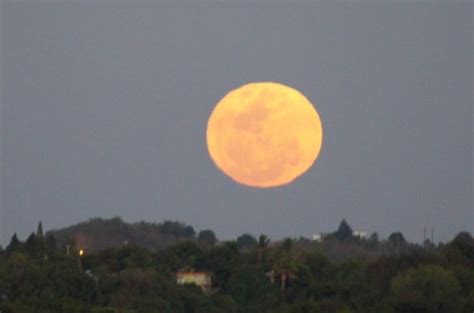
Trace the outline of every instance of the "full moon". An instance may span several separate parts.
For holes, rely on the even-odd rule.
[[[207,146],[211,158],[220,170],[235,181],[241,184],[253,187],[266,188],[284,185],[293,181],[307,171],[314,163],[318,156],[321,149],[323,132],[320,118],[315,108],[307,98],[297,90],[282,84],[271,82],[257,82],[244,85],[227,93],[216,105],[209,118],[207,126]]]

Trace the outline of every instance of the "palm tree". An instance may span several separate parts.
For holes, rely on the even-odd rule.
[[[285,238],[283,241],[282,246],[283,250],[289,253],[292,251],[294,244],[294,243],[293,239],[289,238]]]
[[[280,288],[282,293],[286,287],[289,280],[296,278],[297,263],[290,251],[284,249],[279,251],[280,252],[276,255],[276,259],[274,262],[272,270],[273,275],[280,278],[280,284],[281,282]]]
[[[270,242],[270,240],[267,235],[261,234],[259,237],[257,245],[258,258],[259,262],[261,262],[263,257],[264,252],[269,244]]]

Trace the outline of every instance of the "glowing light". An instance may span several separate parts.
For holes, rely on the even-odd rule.
[[[207,145],[209,153],[216,166],[235,181],[245,185],[262,188],[280,186],[291,182],[309,169],[318,157],[321,148],[323,131],[320,118],[315,108],[307,98],[297,90],[281,84],[268,82],[260,82],[247,84],[229,92],[217,103],[209,118],[207,128]]]
[[[79,256],[83,256],[84,254],[84,250],[81,249],[79,252]]]

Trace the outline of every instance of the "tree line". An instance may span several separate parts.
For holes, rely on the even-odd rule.
[[[219,242],[212,231],[207,230],[200,236],[196,233],[157,250],[131,243],[79,253],[83,248],[72,237],[60,244],[53,232],[43,233],[42,225],[24,241],[20,241],[15,234],[5,249],[0,248],[0,313],[38,312],[148,313],[329,313],[470,313],[474,308],[474,240],[469,232],[461,232],[449,243],[436,245],[428,241],[420,245],[407,242],[401,233],[395,233],[381,241],[375,233],[367,239],[355,237],[347,221],[342,221],[337,230],[329,234],[320,243],[303,238],[288,238],[274,243],[264,234],[257,237],[246,233],[231,241]],[[175,274],[183,269],[212,274],[216,292],[207,295],[198,286],[176,284]],[[175,227],[184,230],[181,223],[163,225],[159,227]]]

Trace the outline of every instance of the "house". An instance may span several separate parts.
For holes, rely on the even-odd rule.
[[[369,235],[368,232],[362,231],[354,231],[353,234],[354,237],[357,237],[361,239],[369,239]]]
[[[213,286],[212,274],[207,272],[185,271],[181,271],[176,273],[176,280],[177,284],[182,285],[194,284],[202,289],[204,293],[209,294],[213,293],[215,290]]]
[[[317,233],[312,236],[313,241],[320,242],[322,242],[326,236],[328,234],[324,233]]]

